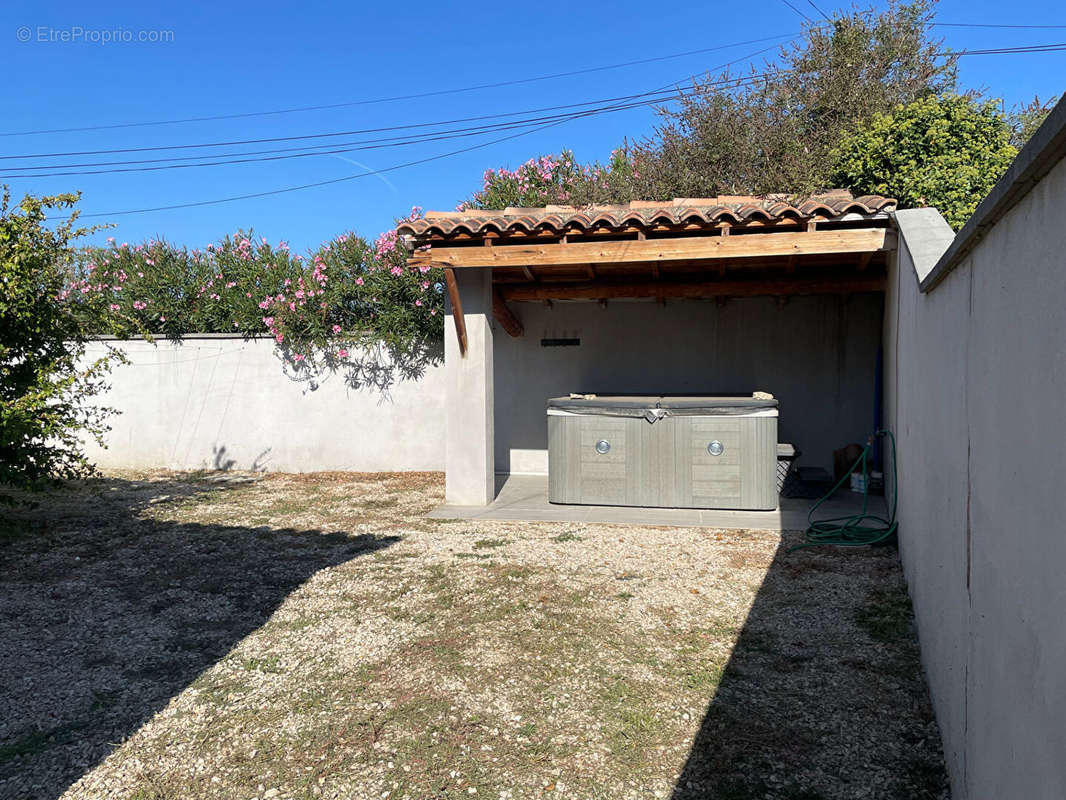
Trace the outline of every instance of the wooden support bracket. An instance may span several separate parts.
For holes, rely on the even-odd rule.
[[[495,319],[506,332],[511,336],[516,338],[522,336],[524,330],[521,322],[518,318],[508,306],[497,288],[493,290],[493,314]]]
[[[444,269],[445,280],[452,309],[452,314],[455,326],[461,357],[465,357],[468,344],[466,327],[455,273],[453,268],[448,267]]]

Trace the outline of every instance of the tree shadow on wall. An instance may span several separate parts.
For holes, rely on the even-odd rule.
[[[798,535],[788,533],[777,550],[704,717],[672,796],[673,800],[841,800],[845,798],[936,800],[947,797],[947,780],[942,761],[939,734],[928,697],[898,557],[894,548],[854,550],[810,549],[787,554],[787,547],[800,541]]]
[[[363,345],[352,345],[346,357],[341,357],[334,350],[323,354],[312,365],[306,360],[294,361],[295,352],[284,343],[276,349],[285,373],[291,380],[307,384],[311,392],[334,376],[340,376],[348,387],[355,390],[366,389],[374,390],[387,399],[393,386],[399,382],[420,380],[429,368],[441,365],[444,359],[443,340],[419,340],[402,347],[382,342],[373,342]]]
[[[56,799],[249,634],[263,625],[289,594],[317,572],[392,545],[398,537],[161,521],[143,513],[156,503],[170,501],[194,502],[203,495],[238,490],[249,478],[227,476],[205,480],[148,481],[99,479],[71,490],[43,496],[38,509],[5,511],[8,518],[0,544],[0,627],[0,797]]]

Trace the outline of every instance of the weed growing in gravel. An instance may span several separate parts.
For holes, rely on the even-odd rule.
[[[899,587],[892,589],[870,591],[864,605],[856,613],[855,619],[859,626],[877,641],[888,643],[898,640],[909,635],[912,618],[911,602],[904,588]]]
[[[557,543],[578,542],[584,541],[584,538],[572,532],[568,531],[555,536],[551,540]]]

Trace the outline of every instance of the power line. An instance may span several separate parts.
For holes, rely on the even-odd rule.
[[[1058,25],[1046,25],[1040,24],[1036,25],[1020,24],[973,23],[955,23],[933,22],[928,24],[932,27],[982,28],[997,29],[1066,29],[1066,24]]]
[[[119,123],[76,127],[0,132],[0,137],[8,137],[108,130],[251,118],[326,110],[443,96],[543,81],[658,62],[723,50],[748,44],[794,38],[800,34],[792,33],[753,39],[705,48],[545,75],[436,91],[327,104],[233,114],[211,115],[164,120]],[[943,27],[1002,29],[1066,29],[1066,25],[931,22],[930,27]],[[781,0],[804,20],[814,24],[813,20],[787,0]],[[830,18],[811,0],[806,1],[831,24]]]
[[[339,178],[260,192],[209,200],[130,210],[79,215],[80,218],[88,218],[111,217],[158,211],[207,206],[242,200],[258,198],[325,186],[385,173],[423,164],[472,151],[517,138],[562,123],[554,122],[539,127],[468,147],[376,170],[371,170]]]
[[[329,104],[233,114],[192,117],[166,120],[118,123],[102,125],[9,132],[0,133],[0,137],[24,136],[170,125],[198,122],[217,121],[308,112],[418,99],[477,91],[531,83],[664,61],[695,55],[709,53],[756,43],[795,38],[799,33],[792,33],[765,37],[624,62],[538,76],[443,90]]]
[[[814,22],[809,16],[794,5],[788,0],[782,0],[783,3],[791,9],[797,14],[809,23],[814,24]]]
[[[312,140],[364,134],[412,130],[422,128],[434,128],[468,122],[477,122],[614,103],[630,101],[655,95],[672,95],[659,98],[662,102],[674,99],[673,91],[662,88],[647,92],[511,112],[504,112],[438,121],[289,136],[143,147],[12,155],[0,156],[0,160],[11,161],[45,158],[65,158],[87,155],[104,155],[198,149]],[[287,152],[283,149],[237,153],[201,154],[184,159],[174,157],[136,161],[91,162],[80,165],[68,165],[64,164],[12,167],[8,170],[21,171],[72,168],[78,166],[103,166],[214,158]],[[1066,42],[1038,45],[937,52],[937,57],[1055,52],[1066,49]],[[771,70],[742,79],[729,79],[701,84],[702,87],[722,86],[765,77],[783,70]],[[424,135],[435,141],[442,133],[472,132],[476,128],[462,128],[452,131],[432,131]],[[765,48],[755,53],[714,68],[715,71],[773,48]],[[509,122],[478,127],[485,130],[511,126]],[[402,140],[405,137],[386,137],[368,143]],[[520,123],[541,121],[547,117],[516,121]],[[312,146],[288,149],[288,151],[311,150]],[[361,145],[369,142],[350,142],[341,144]],[[335,147],[339,144],[328,144],[320,147]]]
[[[680,95],[676,94],[559,115],[516,121],[462,131],[446,131],[434,135],[426,134],[404,140],[373,144],[362,144],[331,149],[316,149],[312,152],[305,152],[249,158],[242,158],[205,162],[155,165],[151,166],[123,167],[113,169],[79,170],[52,172],[39,172],[31,174],[3,174],[0,178],[50,177],[160,171],[164,170],[220,166],[246,163],[275,161],[395,147],[450,139],[484,135],[500,130],[511,130],[539,125],[546,120],[550,124],[606,113],[611,113],[668,101]],[[25,167],[16,169],[47,169],[43,167]],[[311,148],[295,148],[306,150]]]
[[[503,112],[432,122],[416,123],[343,131],[289,136],[202,143],[193,143],[144,147],[13,155],[0,156],[0,160],[25,160],[35,158],[61,158],[86,155],[107,155],[112,154],[196,149],[318,139],[363,134],[437,127],[467,122],[473,122],[569,109],[628,100],[674,91],[667,87],[676,87],[680,82],[675,81],[657,89],[635,94],[510,112]],[[740,62],[746,61],[775,47],[771,46],[753,52],[711,68],[708,72],[721,70]],[[741,79],[728,79],[705,85],[725,85]],[[212,157],[206,154],[197,157]],[[57,167],[64,165],[51,165]]]
[[[421,159],[406,162],[377,170],[373,170],[333,179],[272,190],[217,199],[121,211],[80,215],[85,218],[107,217],[204,206],[276,195],[334,184],[423,164],[490,146],[494,144],[518,138],[575,119],[656,102],[663,102],[661,98],[644,102],[602,107],[557,116],[549,121],[504,137]],[[958,51],[945,51],[934,55],[955,57],[969,55],[1012,54],[1066,51],[1066,43],[1053,43],[1043,45]],[[717,83],[737,83],[761,80],[779,69],[730,81],[721,81]],[[661,93],[661,88],[641,94],[628,97],[632,98]],[[712,69],[721,69],[733,62]],[[510,124],[521,125],[522,121],[516,121]],[[704,87],[712,84],[700,84]]]
[[[123,216],[132,214],[206,206],[277,195],[335,184],[419,165],[484,148],[502,142],[511,140],[558,125],[567,120],[559,120],[486,142],[425,158],[406,162],[377,170],[371,170],[339,178],[230,197],[138,209],[110,212],[101,212],[79,215],[82,218],[93,218]],[[718,71],[738,62],[756,56],[769,47],[755,52],[713,68]],[[663,89],[657,89],[644,93],[647,95],[659,93]],[[593,111],[587,111],[583,115],[591,115]],[[742,80],[754,80],[754,76]]]
[[[89,155],[106,155],[124,153],[153,152],[173,150],[182,150],[308,140],[423,128],[486,120],[574,108],[641,97],[648,93],[616,97],[516,111],[466,117],[434,122],[417,123],[311,134],[225,141],[142,147],[12,155],[0,156],[0,160],[23,160],[35,158],[56,158]]]
[[[832,24],[832,21],[829,16],[825,14],[818,5],[815,4],[813,0],[807,0],[808,4],[818,13],[825,19],[827,23]]]

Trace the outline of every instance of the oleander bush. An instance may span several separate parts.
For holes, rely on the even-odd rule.
[[[407,254],[393,229],[383,234],[372,244],[351,232],[339,236],[304,256],[292,253],[284,242],[274,245],[243,229],[201,249],[187,249],[159,239],[133,245],[108,240],[108,246],[81,251],[59,296],[91,332],[124,338],[141,336],[178,338],[193,333],[228,333],[273,337],[289,366],[305,375],[354,365],[357,351],[385,347],[395,358],[426,350],[441,339],[443,307],[439,270],[407,266]]]

